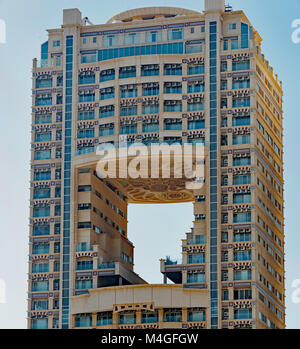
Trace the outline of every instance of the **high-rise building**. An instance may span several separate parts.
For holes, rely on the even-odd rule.
[[[32,117],[28,323],[28,328],[254,328],[285,328],[284,281],[283,154],[282,129],[282,84],[261,51],[261,38],[242,11],[234,11],[221,0],[205,0],[205,12],[169,7],[153,7],[130,10],[116,15],[104,24],[94,25],[76,9],[64,10],[62,28],[48,30],[49,38],[41,47],[41,61],[33,60],[33,98]],[[168,257],[159,261],[165,283],[152,286],[134,272],[134,246],[127,236],[127,205],[131,203],[167,203],[194,202],[194,219],[191,230],[182,241],[182,261],[174,261]],[[196,179],[202,186],[197,189],[186,186],[183,178],[133,178],[128,176],[104,179],[97,171],[97,148],[102,142],[117,146],[126,140],[128,146],[133,143],[149,144],[203,144],[205,151],[205,175]]]

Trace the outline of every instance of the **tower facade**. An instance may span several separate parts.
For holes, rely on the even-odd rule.
[[[153,7],[132,10],[118,14],[102,25],[93,25],[76,9],[64,10],[62,28],[48,30],[49,38],[41,47],[41,61],[33,60],[33,83],[30,212],[30,243],[28,293],[28,328],[285,328],[284,280],[283,155],[282,132],[282,86],[269,63],[261,52],[261,38],[242,11],[235,11],[225,6],[223,0],[205,0],[205,13],[169,7]],[[132,204],[194,202],[194,217],[191,230],[182,241],[182,260],[161,259],[160,266],[165,282],[160,285],[151,285],[134,272],[134,246],[127,236],[127,205]],[[125,142],[126,148],[136,143],[143,144],[148,148],[153,144],[203,146],[204,175],[196,179],[202,185],[195,188],[186,184],[186,178],[134,178],[129,175],[110,178],[99,177],[97,148],[105,143],[116,147]]]

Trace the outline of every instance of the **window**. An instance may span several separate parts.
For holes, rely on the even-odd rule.
[[[124,44],[128,45],[132,44],[136,44],[140,43],[140,33],[125,33],[124,38]]]
[[[95,73],[91,71],[86,71],[88,72],[83,72],[79,74],[78,79],[78,84],[94,84],[95,82]]]
[[[232,260],[237,261],[248,261],[252,259],[251,256],[251,250],[248,250],[244,251],[240,251],[234,252],[234,259]]]
[[[31,329],[48,329],[48,319],[32,319],[31,322]]]
[[[251,241],[251,234],[250,230],[249,232],[236,232],[235,230],[233,240],[235,242],[240,242]]]
[[[184,38],[184,33],[182,28],[177,28],[179,29],[169,29],[168,32],[168,40],[180,40]]]
[[[141,76],[158,76],[160,72],[159,66],[158,64],[155,64],[151,65],[142,65],[141,70]]]
[[[181,309],[170,308],[166,308],[165,310],[164,308],[164,318],[163,316],[164,322],[181,322],[182,320],[182,313]]]
[[[91,186],[89,185],[81,185],[79,186],[78,187],[78,192],[90,192],[91,190]]]
[[[158,31],[147,31],[146,34],[146,42],[157,42],[162,41],[162,31],[160,30]]]
[[[243,61],[233,62],[232,65],[232,71],[249,70],[250,68],[250,60],[246,60],[248,61]]]
[[[76,268],[76,270],[92,270],[93,268],[93,261],[91,260],[79,260],[81,261],[77,261]]]
[[[182,112],[182,102],[178,100],[165,100],[164,103],[164,112]]]
[[[227,61],[221,61],[221,72],[227,72]]]
[[[95,119],[95,112],[93,111],[80,111],[82,112],[78,112],[78,120],[91,120]]]
[[[204,74],[205,70],[205,65],[201,63],[197,63],[199,64],[189,64],[188,67],[188,75]]]
[[[57,41],[53,41],[53,47],[60,47],[60,40],[55,40]]]
[[[127,67],[123,67],[119,68],[119,79],[134,77],[136,77],[136,67],[134,66],[129,66]]]
[[[207,321],[206,320],[206,318],[205,309],[194,308],[190,308],[189,310],[188,308],[188,321],[193,322]]]
[[[36,187],[35,186],[33,193],[33,198],[35,199],[39,199],[50,198],[50,187],[46,185],[41,185]]]
[[[232,23],[228,25],[228,30],[235,30],[237,27],[236,23]]]
[[[102,41],[102,46],[104,47],[108,47],[115,46],[119,45],[119,36],[117,35],[104,35]]]
[[[144,121],[142,127],[142,132],[158,132],[159,130],[159,121],[156,119],[151,119]]]
[[[103,118],[110,117],[114,116],[114,105],[107,105],[109,106],[100,107],[99,112],[99,118]]]
[[[107,69],[109,70],[104,70],[100,72],[100,82],[108,81],[113,80],[115,80],[115,69]]]
[[[115,97],[114,88],[115,87],[110,87],[106,88],[100,89],[100,100],[103,100],[113,98]]]
[[[32,284],[32,292],[38,292],[49,291],[49,281],[33,281]]]
[[[106,124],[100,125],[99,132],[99,137],[113,135],[114,133],[114,124],[112,123],[110,124]]]
[[[236,223],[240,223],[251,222],[251,212],[248,212],[244,213],[234,213],[233,218],[233,222]]]
[[[251,158],[250,154],[246,156],[241,157],[243,156],[237,156],[233,158],[233,166],[244,166],[251,165]]]
[[[249,309],[235,309],[234,312],[234,319],[251,319],[252,317],[252,310],[251,308]]]
[[[241,47],[242,49],[249,48],[249,26],[246,24],[245,23],[241,23]]]
[[[49,272],[49,263],[33,263],[32,266],[32,273],[44,273]]]
[[[36,205],[33,209],[33,217],[49,217],[50,215],[50,206],[46,204],[38,204],[40,205]]]
[[[250,125],[250,116],[242,116],[240,117],[233,117],[232,120],[232,126],[246,126]]]
[[[75,316],[75,327],[88,327],[92,326],[92,315],[90,314],[80,314]]]
[[[135,324],[136,322],[136,313],[131,311],[124,311],[119,313],[119,324]]]
[[[180,82],[165,82],[164,85],[164,93],[169,94],[181,94],[182,92],[182,83]]]
[[[185,52],[188,54],[194,53],[198,53],[203,52],[203,45],[201,44],[196,44],[186,43],[185,48]]]
[[[108,312],[110,311],[106,312],[102,312],[97,314],[97,326],[99,326],[112,325],[113,321],[113,316],[112,312]]]
[[[122,98],[132,98],[137,97],[137,85],[121,85],[120,88],[121,91],[120,96]]]
[[[132,124],[134,125],[122,125],[120,128],[120,134],[133,134],[137,133],[137,124]]]
[[[159,93],[159,83],[144,83],[142,86],[142,95],[145,96],[151,96],[158,95]]]
[[[251,203],[251,193],[234,193],[233,196],[233,204],[240,204],[247,203]]]
[[[198,120],[188,121],[188,130],[204,129],[205,127],[205,121],[204,119],[202,120]]]
[[[52,105],[52,95],[50,94],[37,94],[35,100],[35,105],[37,106],[41,106]]]
[[[188,257],[188,264],[201,264],[205,263],[205,254],[203,253],[200,253],[196,254],[189,254]]]
[[[205,281],[205,273],[203,272],[196,272],[198,273],[188,274],[187,278],[187,282],[188,284],[193,283],[204,283]]]
[[[51,123],[52,121],[52,115],[51,113],[47,113],[39,114],[41,113],[36,113],[35,116],[35,123],[38,124]]]
[[[32,310],[48,310],[48,301],[46,300],[42,300],[40,301],[33,301],[32,304]]]
[[[182,120],[180,119],[165,119],[164,122],[164,130],[182,130]]]
[[[194,81],[196,82],[188,83],[188,93],[195,93],[204,92],[205,90],[205,85],[203,81]]]
[[[252,271],[250,270],[238,270],[234,271],[234,281],[236,281],[251,280],[252,278]]]
[[[41,75],[36,78],[35,87],[38,88],[51,88],[52,86],[52,79],[51,75]]]
[[[142,314],[141,323],[157,323],[158,321],[158,312],[157,310],[153,312],[151,311],[142,310]]]
[[[195,98],[191,98],[187,100],[187,111],[200,111],[204,110],[204,100],[200,98],[196,97]]]
[[[248,77],[247,79],[243,78],[238,78],[240,79],[233,79],[232,84],[232,89],[243,89],[250,88],[250,80]]]
[[[251,184],[251,176],[250,174],[248,175],[234,175],[233,178],[233,185],[240,185]]]
[[[94,129],[85,129],[81,130],[83,129],[79,130],[78,129],[77,138],[81,139],[79,138],[93,138],[94,136]]]
[[[77,290],[84,289],[91,289],[93,287],[92,280],[76,280],[75,287]]]
[[[182,68],[181,64],[165,64],[164,67],[164,75],[182,75]]]
[[[234,290],[234,300],[245,300],[252,299],[252,290],[250,289],[240,289],[238,290]]]
[[[79,91],[78,101],[79,103],[86,102],[91,102],[95,101],[95,92],[93,91]]]
[[[120,110],[120,116],[128,116],[137,115],[137,105],[132,105],[134,106],[129,106],[121,107]],[[156,112],[155,110],[154,113]]]
[[[96,54],[82,54],[81,57],[81,63],[93,63],[97,61],[97,57]]]
[[[48,235],[50,234],[50,227],[49,223],[36,223],[33,225],[33,229],[32,234],[33,236]]]
[[[250,97],[246,97],[244,98],[233,98],[232,105],[233,109],[234,108],[249,107],[250,105]]]

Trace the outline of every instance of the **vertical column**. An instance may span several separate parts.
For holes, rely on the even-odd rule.
[[[209,112],[210,128],[209,132],[210,136],[210,147],[209,151],[210,155],[210,224],[210,285],[211,329],[217,329],[218,327],[218,277],[218,131],[217,110],[218,106],[217,75],[217,22],[212,20],[209,24],[209,83],[210,87],[209,104]]]
[[[72,138],[72,104],[73,100],[72,96],[73,78],[73,35],[66,37],[65,67],[66,75],[65,82],[66,80],[65,89],[65,110],[64,145],[64,175],[63,219],[62,268],[62,300],[61,315],[62,313],[61,322],[61,327],[64,329],[69,328],[69,309],[70,287],[70,231],[71,189],[71,160],[72,156],[71,152]]]

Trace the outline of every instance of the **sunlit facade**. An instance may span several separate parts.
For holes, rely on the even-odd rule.
[[[284,271],[283,160],[282,127],[282,84],[261,51],[261,38],[242,11],[234,11],[221,0],[206,0],[204,13],[169,7],[156,7],[137,9],[118,14],[104,24],[93,25],[76,9],[64,10],[62,28],[48,30],[49,40],[42,45],[40,62],[33,60],[33,82],[30,211],[30,243],[28,293],[28,328],[230,328],[285,328]],[[187,189],[184,179],[169,178],[143,179],[124,178],[102,179],[97,175],[97,146],[102,143],[119,144],[121,140],[130,143],[204,144],[205,152],[205,175],[199,179],[203,184],[201,189]],[[175,261],[168,257],[159,261],[165,284],[151,285],[134,272],[134,244],[128,239],[127,222],[127,206],[131,203],[160,203],[171,204],[177,202],[194,202],[194,218],[191,231],[182,239],[182,260]]]

